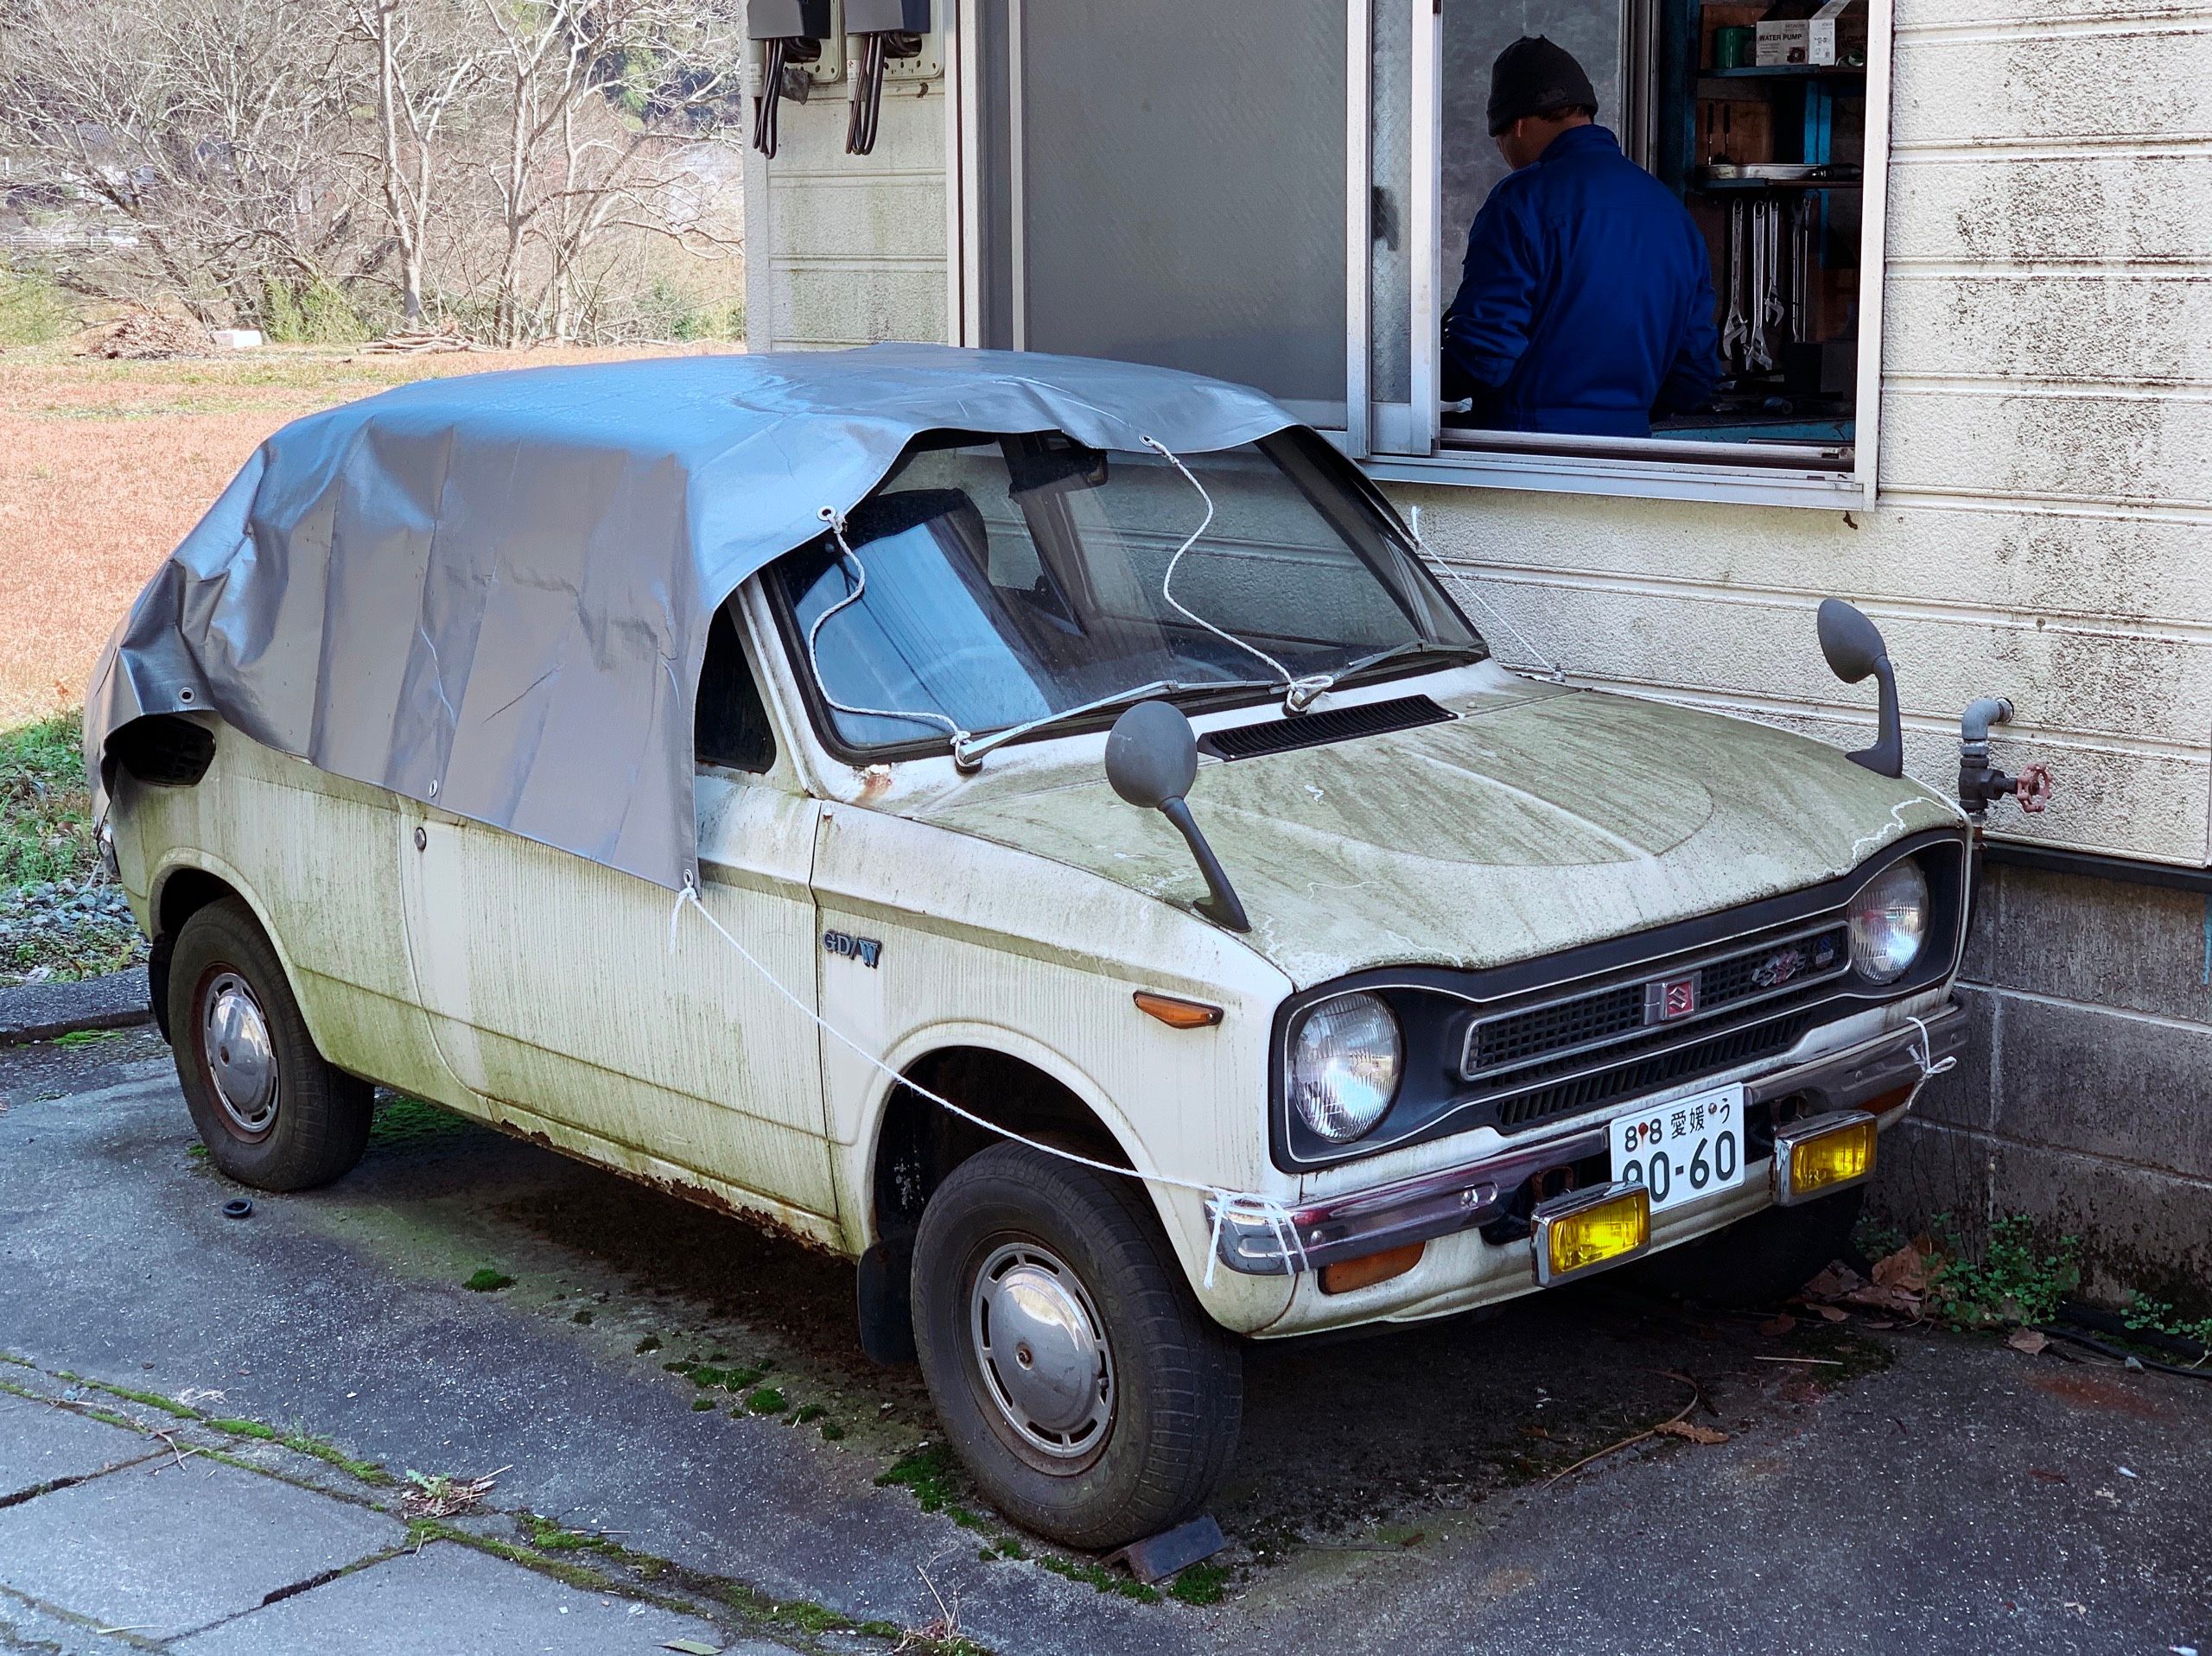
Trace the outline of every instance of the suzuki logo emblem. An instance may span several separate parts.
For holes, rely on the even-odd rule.
[[[1697,974],[1692,974],[1681,978],[1653,981],[1645,986],[1644,1006],[1644,1023],[1650,1024],[1669,1021],[1694,1013],[1698,1008]]]

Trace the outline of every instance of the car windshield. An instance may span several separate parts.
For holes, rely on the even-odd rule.
[[[1151,686],[1186,706],[1262,700],[1302,681],[1402,671],[1433,657],[1470,662],[1487,654],[1482,640],[1373,504],[1338,482],[1311,435],[1285,433],[1250,446],[1184,460],[1205,493],[1163,454],[1089,451],[1056,433],[982,439],[946,433],[919,441],[845,524],[846,552],[830,534],[779,560],[768,581],[801,663],[812,661],[821,713],[838,746],[850,752],[940,751],[955,731],[980,736],[1083,709]]]

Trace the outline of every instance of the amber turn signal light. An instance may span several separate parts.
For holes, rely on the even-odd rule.
[[[1425,1242],[1414,1242],[1367,1256],[1330,1263],[1320,1267],[1319,1284],[1323,1294],[1342,1294],[1394,1278],[1412,1270],[1423,1258]]]
[[[1145,991],[1135,991],[1132,998],[1139,1009],[1172,1028],[1185,1030],[1218,1025],[1224,1018],[1222,1007]]]

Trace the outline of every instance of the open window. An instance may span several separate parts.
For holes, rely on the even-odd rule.
[[[1205,8],[1149,0],[1108,8],[1073,0],[968,0],[963,16],[962,338],[971,343],[1124,358],[1239,379],[1274,394],[1385,479],[1840,507],[1865,504],[1873,489],[1891,0],[1215,0]],[[1505,428],[1445,401],[1440,338],[1478,209],[1506,170],[1484,119],[1492,60],[1515,37],[1540,32],[1575,53],[1598,91],[1599,124],[1683,206],[1706,241],[1725,356],[1719,389],[1702,406],[1661,413],[1645,435],[1599,438]]]
[[[1475,214],[1508,169],[1484,118],[1492,60],[1519,35],[1541,33],[1575,53],[1599,95],[1599,123],[1616,133],[1623,150],[1682,202],[1708,250],[1720,359],[1718,388],[1699,407],[1655,412],[1649,437],[1592,438],[1500,428],[1475,408],[1440,402],[1429,455],[1438,469],[1475,466],[1519,486],[1803,498],[1850,504],[1870,487],[1879,301],[1878,202],[1871,212],[1869,182],[1879,183],[1888,17],[1886,0],[1538,0],[1508,9],[1475,0],[1442,0],[1412,44],[1410,182],[1431,187],[1436,282],[1425,296],[1440,318],[1452,301]],[[1377,287],[1399,279],[1385,248],[1375,257]],[[1433,156],[1423,156],[1418,128],[1426,116]],[[1424,108],[1419,90],[1433,74],[1433,100]],[[1388,155],[1378,131],[1377,168]]]

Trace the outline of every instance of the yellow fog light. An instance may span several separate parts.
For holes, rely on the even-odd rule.
[[[1875,1117],[1860,1111],[1834,1112],[1789,1124],[1777,1132],[1773,1172],[1775,1201],[1780,1205],[1789,1205],[1819,1197],[1869,1178],[1874,1165],[1878,1133]]]
[[[1650,1209],[1649,1191],[1641,1184],[1622,1182],[1558,1196],[1538,1205],[1533,1212],[1535,1268],[1537,1284],[1546,1286],[1631,1259],[1644,1251],[1649,1240]]]

